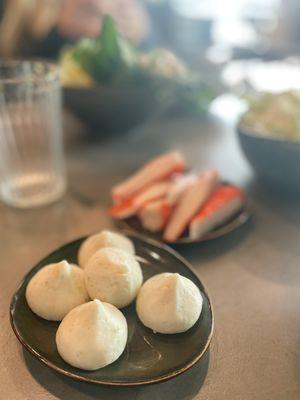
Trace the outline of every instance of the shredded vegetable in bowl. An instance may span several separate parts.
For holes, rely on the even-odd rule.
[[[295,141],[300,141],[300,93],[290,91],[277,94],[264,93],[248,99],[249,109],[243,116],[240,124],[243,129],[254,132],[260,135],[280,138]]]

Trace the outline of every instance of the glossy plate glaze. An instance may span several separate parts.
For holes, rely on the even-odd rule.
[[[198,286],[203,297],[203,307],[201,315],[197,322],[191,329],[184,333],[172,335],[155,334],[149,329],[143,326],[136,315],[134,303],[123,309],[129,328],[128,341],[125,351],[117,361],[107,367],[94,371],[86,371],[75,368],[64,362],[57,352],[55,341],[55,336],[59,323],[47,321],[35,315],[28,307],[25,296],[26,286],[34,274],[45,265],[65,259],[76,264],[78,249],[84,238],[72,242],[58,249],[39,262],[24,278],[13,297],[10,310],[11,324],[16,335],[22,345],[47,366],[63,374],[75,379],[92,383],[119,386],[131,386],[147,384],[167,380],[182,373],[194,365],[204,354],[208,348],[211,340],[213,329],[213,313],[209,298],[202,284],[198,278],[192,271],[187,261],[174,251],[168,247],[151,240],[143,239],[135,234],[127,233],[128,237],[134,241],[137,256],[141,264],[145,280],[156,274],[164,272],[177,272],[190,279]]]
[[[187,231],[178,239],[174,242],[168,244],[170,245],[181,245],[197,243],[208,241],[219,238],[235,230],[246,223],[249,219],[251,215],[246,203],[245,205],[241,210],[228,220],[201,238],[197,239],[193,239],[189,237]],[[133,232],[140,234],[144,237],[150,238],[160,242],[165,242],[162,236],[162,232],[153,233],[143,228],[140,221],[137,217],[132,217],[127,219],[120,222],[121,225],[126,228]]]

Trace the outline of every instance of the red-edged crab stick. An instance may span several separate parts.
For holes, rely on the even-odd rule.
[[[216,189],[216,190],[208,200],[198,214],[194,217],[189,226],[189,236],[193,239],[199,239],[212,230],[227,220],[240,210],[244,202],[245,197],[243,191],[237,187],[222,185]]]
[[[215,189],[218,182],[218,172],[215,170],[208,170],[201,175],[198,179],[183,195],[171,216],[168,222],[163,236],[165,241],[173,242],[180,237],[192,219],[207,200]]]
[[[130,198],[144,188],[155,182],[166,179],[175,173],[184,171],[185,167],[185,162],[181,153],[176,151],[159,156],[148,163],[133,175],[122,183],[114,187],[112,191],[113,199],[117,202]]]
[[[152,184],[148,187],[135,196],[133,196],[120,203],[118,203],[111,207],[108,212],[113,218],[121,219],[128,218],[137,213],[138,210],[150,202],[156,200],[165,196],[173,185],[173,181],[163,181]]]
[[[171,214],[173,207],[165,198],[160,200],[155,201],[148,204],[140,210],[139,215],[140,220],[143,227],[144,228],[152,232],[156,232],[161,231],[166,224]]]
[[[139,217],[144,228],[150,231],[155,232],[161,231],[165,226],[168,220],[175,205],[183,194],[197,179],[196,175],[188,174],[190,175],[181,176],[177,178],[167,194],[165,198],[149,202],[143,207],[141,209],[139,213]]]

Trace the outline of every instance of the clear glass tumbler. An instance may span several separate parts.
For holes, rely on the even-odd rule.
[[[62,196],[66,188],[66,176],[63,149],[61,91],[58,67],[52,64],[36,61],[10,61],[6,62],[0,61],[0,195],[3,201],[10,205],[23,208],[39,206],[55,201]]]

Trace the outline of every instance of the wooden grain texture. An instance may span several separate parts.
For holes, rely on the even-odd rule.
[[[233,132],[212,121],[179,119],[156,122],[130,134],[101,140],[89,139],[77,123],[69,120],[67,124],[67,146],[69,177],[69,191],[65,198],[51,206],[34,210],[20,211],[0,205],[0,237],[1,271],[0,288],[0,400],[47,400],[51,399],[74,400],[102,399],[157,400],[193,399],[226,400],[298,400],[300,396],[300,232],[300,200],[284,194],[272,192],[256,183],[247,164],[239,151]],[[222,239],[206,244],[179,249],[193,264],[196,272],[207,287],[215,309],[216,329],[210,352],[204,360],[182,376],[167,382],[143,388],[127,389],[102,388],[71,381],[56,374],[46,368],[21,349],[9,326],[8,309],[11,296],[22,277],[40,258],[64,243],[86,234],[94,232],[111,224],[105,213],[109,200],[109,190],[112,185],[126,176],[147,159],[170,148],[179,148],[186,153],[190,164],[199,168],[210,165],[220,168],[225,178],[248,188],[255,217],[250,225]]]

